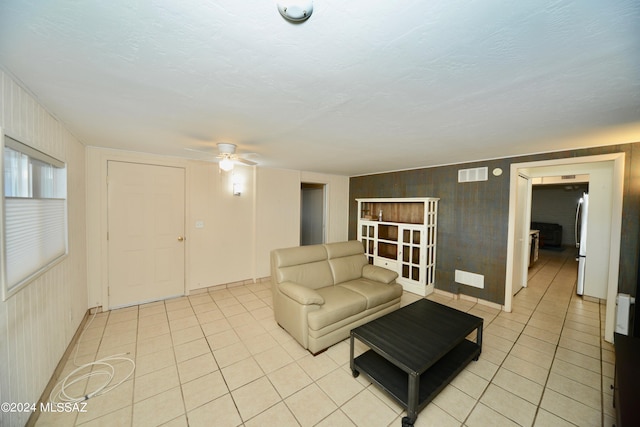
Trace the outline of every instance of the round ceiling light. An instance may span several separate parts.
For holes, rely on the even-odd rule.
[[[227,172],[232,170],[234,166],[234,164],[232,160],[228,157],[224,157],[219,163],[219,168],[224,171]]]
[[[281,15],[286,19],[293,22],[300,22],[309,18],[313,11],[313,4],[312,0],[287,0],[283,1],[278,1],[277,4],[278,9]]]

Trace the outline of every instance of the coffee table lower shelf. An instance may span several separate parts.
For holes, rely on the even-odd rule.
[[[354,359],[353,364],[353,374],[356,378],[360,372],[388,393],[401,405],[406,409],[409,416],[403,421],[403,425],[412,425],[415,420],[415,414],[428,405],[443,388],[471,361],[478,358],[481,351],[481,346],[475,343],[465,339],[453,349],[423,373],[412,373],[419,376],[419,387],[417,399],[411,399],[416,402],[416,407],[412,407],[409,397],[409,379],[411,374],[396,366],[381,355],[372,350],[366,352]]]

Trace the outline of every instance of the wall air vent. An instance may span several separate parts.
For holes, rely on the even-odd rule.
[[[481,168],[462,169],[458,171],[458,182],[461,183],[467,182],[488,181],[488,167],[479,167]]]
[[[565,180],[574,180],[576,179],[576,175],[564,175],[560,177],[562,178],[560,179]]]
[[[484,275],[482,275],[465,271],[457,270],[456,268],[455,273],[455,282],[483,289],[484,287]]]

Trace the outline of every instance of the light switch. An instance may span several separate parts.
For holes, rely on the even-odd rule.
[[[195,222],[195,227],[196,229],[200,229],[204,228],[204,221],[203,221],[200,220]]]

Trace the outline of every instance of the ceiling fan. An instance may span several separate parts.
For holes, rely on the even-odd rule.
[[[221,170],[227,172],[232,170],[236,162],[239,163],[250,166],[257,165],[257,163],[253,161],[240,157],[236,152],[237,144],[227,143],[217,143],[218,153],[216,157],[219,161],[219,166]],[[187,148],[187,150],[204,153],[206,152],[202,150],[192,149]]]

